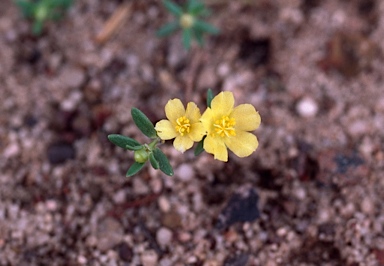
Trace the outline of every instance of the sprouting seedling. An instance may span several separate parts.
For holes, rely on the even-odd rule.
[[[157,34],[159,37],[163,37],[168,36],[173,33],[180,28],[182,31],[182,42],[184,47],[188,50],[191,45],[192,39],[196,40],[200,46],[204,45],[203,35],[206,33],[214,34],[218,34],[219,30],[212,25],[201,20],[201,17],[207,16],[209,13],[205,5],[197,0],[188,0],[184,6],[180,6],[173,2],[169,0],[164,0],[164,6],[171,14],[175,16],[175,20],[166,24],[158,30]]]
[[[67,9],[73,4],[73,0],[15,0],[16,5],[20,8],[22,12],[25,17],[33,20],[33,24],[32,29],[33,34],[37,35],[41,34],[43,27],[44,23],[49,20],[57,20],[61,18],[64,14]]]

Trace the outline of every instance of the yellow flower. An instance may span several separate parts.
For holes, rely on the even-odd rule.
[[[241,157],[245,157],[250,155],[258,148],[258,141],[255,135],[246,131],[253,131],[259,127],[261,120],[260,116],[253,106],[249,104],[242,104],[234,108],[234,97],[232,92],[221,92],[221,93],[214,97],[211,103],[211,108],[208,108],[203,114],[200,120],[207,131],[207,136],[204,141],[204,147],[205,151],[214,155],[214,158],[223,161],[228,161],[228,148],[238,156]]]
[[[167,140],[175,138],[173,144],[176,149],[183,152],[189,149],[193,146],[193,142],[201,141],[206,132],[202,124],[199,120],[201,116],[199,109],[194,102],[189,102],[186,109],[184,107],[182,103],[179,99],[172,99],[174,100],[169,100],[165,107],[165,113],[168,120],[162,120],[157,123],[156,124],[155,128],[159,137],[163,140]]]

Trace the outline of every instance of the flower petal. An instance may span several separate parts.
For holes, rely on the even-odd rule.
[[[190,132],[188,135],[192,141],[197,142],[201,141],[204,135],[206,135],[206,132],[205,128],[201,122],[196,122],[198,123],[191,124]]]
[[[214,154],[214,158],[221,161],[227,162],[228,160],[228,152],[222,138],[214,137],[213,137],[208,134],[204,141],[204,150],[209,153]]]
[[[255,135],[251,133],[239,130],[236,131],[236,136],[227,138],[224,139],[226,146],[235,154],[239,157],[246,157],[250,155],[257,149],[258,145],[258,141]]]
[[[248,131],[252,131],[258,128],[260,124],[261,120],[260,116],[259,114],[251,104],[241,104],[233,109],[232,114],[231,112],[231,117],[235,119],[236,123],[235,127],[237,130]]]
[[[225,116],[229,115],[232,111],[234,104],[234,97],[232,92],[227,91],[219,93],[217,96],[216,95],[213,99],[211,103],[211,107],[214,112],[215,116],[215,117],[220,118],[223,116]]]
[[[198,122],[201,116],[200,110],[199,109],[195,103],[191,102],[188,102],[186,110],[185,115],[190,121],[190,123],[194,123]]]
[[[174,127],[170,121],[166,120],[162,120],[158,122],[157,122],[155,126],[155,130],[156,130],[159,137],[163,140],[167,140],[175,138],[177,135],[177,133]]]
[[[176,99],[169,100],[166,105],[165,108],[165,112],[166,116],[168,119],[172,124],[176,123],[176,120],[181,117],[185,115],[185,109],[180,99],[174,98]]]
[[[193,141],[187,136],[182,136],[180,135],[176,137],[173,143],[175,149],[183,153],[184,152],[189,149],[193,146]]]
[[[207,108],[204,112],[200,119],[205,129],[208,133],[208,134],[213,130],[213,126],[214,118],[213,116],[214,114],[211,108]]]

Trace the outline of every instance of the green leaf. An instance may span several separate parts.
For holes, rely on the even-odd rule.
[[[199,14],[205,10],[205,5],[202,3],[198,1],[194,0],[189,0],[187,4],[187,12],[192,15],[195,16],[199,15]]]
[[[163,2],[166,9],[174,15],[178,17],[180,17],[183,13],[183,12],[182,8],[173,2],[168,0],[164,0],[164,2]]]
[[[149,157],[150,161],[151,164],[154,169],[159,169],[160,166],[158,161],[156,159],[153,153],[150,153]]]
[[[22,12],[25,17],[30,17],[32,16],[34,12],[35,4],[31,2],[22,0],[17,0],[19,1],[15,1],[16,5],[20,8]]]
[[[203,146],[204,142],[206,136],[204,136],[202,140],[199,142],[198,143],[194,151],[194,155],[197,156],[201,154],[204,150]]]
[[[133,139],[122,135],[116,134],[112,134],[108,135],[108,140],[112,142],[114,144],[122,148],[130,150],[139,150],[144,146],[140,144],[140,143]]]
[[[195,29],[200,31],[209,33],[213,34],[217,34],[219,33],[219,29],[218,29],[212,25],[200,20],[196,19],[194,23],[194,27]]]
[[[211,89],[208,89],[207,94],[207,105],[210,109],[211,107],[211,103],[214,97],[213,93]]]
[[[38,20],[34,22],[32,26],[32,33],[35,35],[40,35],[42,33],[43,25],[43,21],[39,20]]]
[[[160,170],[167,175],[171,176],[174,174],[173,171],[172,167],[170,164],[168,159],[164,153],[158,148],[156,148],[153,152],[154,158],[158,161]]]
[[[129,177],[134,175],[140,171],[143,167],[145,164],[146,163],[141,163],[135,162],[128,170],[126,174],[126,177]]]
[[[187,28],[182,31],[182,42],[185,49],[189,50],[190,46],[191,46],[192,30],[191,28]]]
[[[174,21],[166,24],[157,31],[156,34],[159,37],[164,37],[168,36],[178,29],[179,25],[178,21]]]
[[[131,114],[135,124],[140,129],[143,134],[150,138],[155,138],[157,137],[157,133],[152,123],[145,114],[138,109],[136,108],[132,108],[131,110]]]
[[[195,29],[193,29],[193,33],[195,38],[200,46],[203,46],[204,44],[203,36],[203,32],[199,31]]]

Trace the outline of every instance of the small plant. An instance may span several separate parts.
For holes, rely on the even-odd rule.
[[[200,18],[208,15],[209,13],[205,5],[197,0],[188,0],[184,6],[182,7],[169,0],[164,0],[164,6],[171,14],[175,16],[175,20],[166,24],[158,30],[157,34],[159,37],[163,37],[168,36],[180,28],[182,31],[182,42],[184,47],[188,50],[191,45],[192,39],[196,40],[201,47],[204,43],[203,36],[206,33],[214,34],[218,34],[219,30],[215,27],[201,20]]]
[[[108,135],[108,139],[117,146],[134,152],[134,158],[135,162],[128,170],[126,176],[131,176],[139,172],[148,160],[154,169],[159,169],[164,173],[170,176],[173,176],[173,170],[166,155],[162,152],[158,146],[166,140],[174,139],[173,144],[174,148],[182,153],[193,147],[194,142],[198,142],[195,151],[196,156],[205,150],[207,152],[213,154],[215,159],[226,162],[228,161],[228,153],[227,148],[240,157],[246,157],[252,154],[258,148],[258,141],[255,135],[250,132],[258,128],[260,124],[261,120],[260,116],[253,106],[249,104],[242,104],[234,107],[234,97],[231,91],[222,92],[214,97],[210,89],[207,96],[207,104],[208,106],[202,116],[199,109],[195,103],[188,102],[186,109],[179,99],[175,99],[169,100],[165,107],[166,118],[158,122],[154,126],[150,120],[137,108],[131,108],[131,114],[134,122],[141,132],[152,140],[147,144],[142,144],[134,139],[124,136],[116,134]]]
[[[65,12],[72,4],[74,0],[15,0],[16,5],[20,8],[22,12],[25,17],[33,20],[33,24],[32,29],[33,34],[37,35],[41,34],[43,27],[44,23],[49,20],[57,20],[61,18]]]

